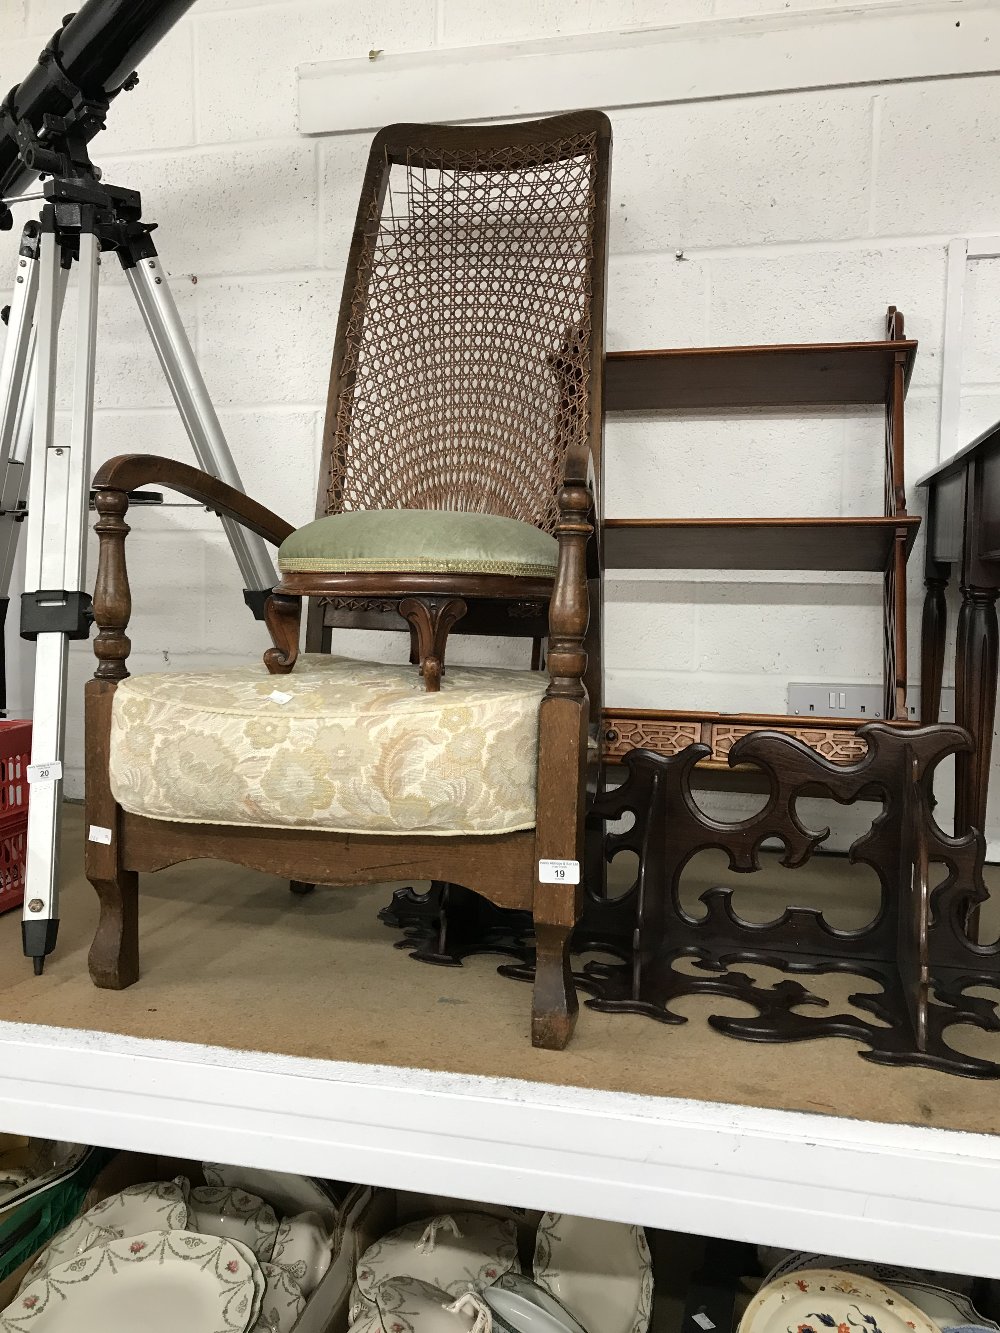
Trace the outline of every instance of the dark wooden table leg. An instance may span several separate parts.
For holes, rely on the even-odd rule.
[[[923,607],[921,635],[921,668],[920,721],[923,726],[939,722],[947,621],[945,593],[949,582],[948,577],[928,576],[925,580],[925,597]]]
[[[985,830],[986,797],[992,746],[997,687],[998,655],[998,629],[996,602],[1000,589],[964,586],[962,590],[963,600],[958,622],[956,677],[956,722],[970,732],[975,746],[973,753],[958,756],[956,770],[956,835],[963,833],[970,828]]]
[[[997,690],[998,654],[998,627],[996,605],[999,590],[995,587],[963,586],[957,634],[956,687],[956,722],[970,733],[974,744],[973,752],[956,754],[955,832],[958,837],[972,828],[984,831]],[[971,940],[978,941],[978,908],[972,908],[967,927]]]

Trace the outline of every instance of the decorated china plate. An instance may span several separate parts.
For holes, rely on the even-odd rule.
[[[107,1241],[154,1231],[183,1230],[188,1226],[188,1209],[185,1197],[188,1182],[183,1178],[170,1182],[151,1182],[129,1187],[95,1205],[54,1236],[29,1270],[21,1284],[22,1289],[56,1267],[68,1262],[78,1255]]]
[[[109,1230],[99,1235],[90,1217],[85,1214],[75,1219],[52,1238],[28,1271],[20,1285],[21,1291],[51,1270],[72,1260],[105,1235],[110,1239],[120,1239],[122,1234],[116,1230]]]
[[[966,1291],[967,1279],[950,1275],[869,1262],[860,1262],[805,1253],[788,1255],[767,1278],[766,1283],[806,1268],[847,1271],[889,1287],[929,1316],[940,1328],[971,1325],[987,1329],[999,1329],[995,1322],[980,1314],[973,1305]]]
[[[534,1280],[564,1305],[582,1326],[605,1333],[648,1333],[652,1309],[653,1280],[650,1253],[642,1227],[547,1212],[539,1224],[534,1259]]]
[[[247,1333],[260,1313],[259,1277],[239,1249],[227,1240],[180,1231],[162,1231],[118,1240],[87,1252],[49,1272],[22,1291],[0,1315],[0,1333],[133,1333],[139,1329],[146,1333]]]
[[[805,1269],[785,1276],[765,1285],[749,1305],[739,1325],[739,1333],[940,1333],[940,1329],[930,1318],[891,1288],[877,1281],[848,1272],[826,1269]]]
[[[186,1198],[190,1183],[184,1178],[180,1177],[175,1180],[144,1183],[129,1187],[93,1206],[85,1214],[93,1228],[114,1229],[126,1237],[154,1231],[183,1230],[188,1226],[188,1207]]]

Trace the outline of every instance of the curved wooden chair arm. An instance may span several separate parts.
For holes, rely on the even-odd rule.
[[[202,503],[220,515],[233,519],[264,539],[278,546],[295,530],[293,526],[241,492],[204,471],[165,457],[139,453],[119,455],[105,463],[94,476],[93,487],[97,490],[133,491],[144,485],[157,484],[171,489]]]
[[[596,495],[596,477],[592,452],[588,444],[574,444],[567,449],[563,467],[563,484],[579,483],[589,487]]]

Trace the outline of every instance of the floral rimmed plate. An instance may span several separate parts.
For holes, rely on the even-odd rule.
[[[871,1262],[861,1262],[802,1252],[789,1255],[765,1278],[767,1283],[807,1268],[846,1271],[887,1286],[921,1310],[940,1328],[968,1325],[1000,1331],[1000,1326],[977,1311],[963,1288],[968,1280],[960,1277],[916,1269],[909,1269]]]
[[[739,1333],[940,1333],[940,1329],[931,1319],[892,1289],[878,1282],[847,1272],[825,1269],[807,1269],[786,1276],[764,1286],[748,1307],[739,1326]]]
[[[585,1328],[599,1329],[603,1333],[648,1333],[652,1310],[653,1280],[650,1252],[642,1227],[547,1212],[539,1224],[534,1259],[534,1280],[559,1300]]]
[[[188,1211],[187,1198],[189,1183],[183,1176],[171,1181],[151,1182],[128,1187],[91,1207],[86,1214],[94,1228],[119,1229],[125,1237],[158,1230],[182,1230],[188,1227]]]
[[[120,1239],[124,1233],[117,1229],[109,1229],[99,1232],[88,1215],[84,1214],[76,1219],[53,1237],[28,1271],[20,1285],[21,1291],[51,1270],[68,1262],[102,1239]]]
[[[122,1239],[85,1253],[51,1271],[22,1291],[0,1316],[0,1333],[134,1333],[137,1328],[149,1333],[247,1333],[259,1315],[258,1275],[238,1248],[224,1239],[168,1230]]]
[[[170,1182],[150,1182],[129,1187],[95,1205],[61,1231],[50,1241],[29,1270],[21,1284],[22,1289],[56,1267],[107,1241],[154,1231],[183,1230],[188,1226],[187,1179],[180,1177]]]

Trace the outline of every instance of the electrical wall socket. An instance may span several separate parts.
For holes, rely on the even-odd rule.
[[[883,707],[883,691],[880,685],[825,683],[789,683],[787,698],[787,711],[790,716],[807,718],[811,715],[819,717],[840,717],[878,721],[882,719]],[[940,722],[949,723],[955,720],[955,692],[953,688],[944,688],[941,697]],[[913,689],[910,694],[909,715],[913,721],[919,720],[919,692]]]

